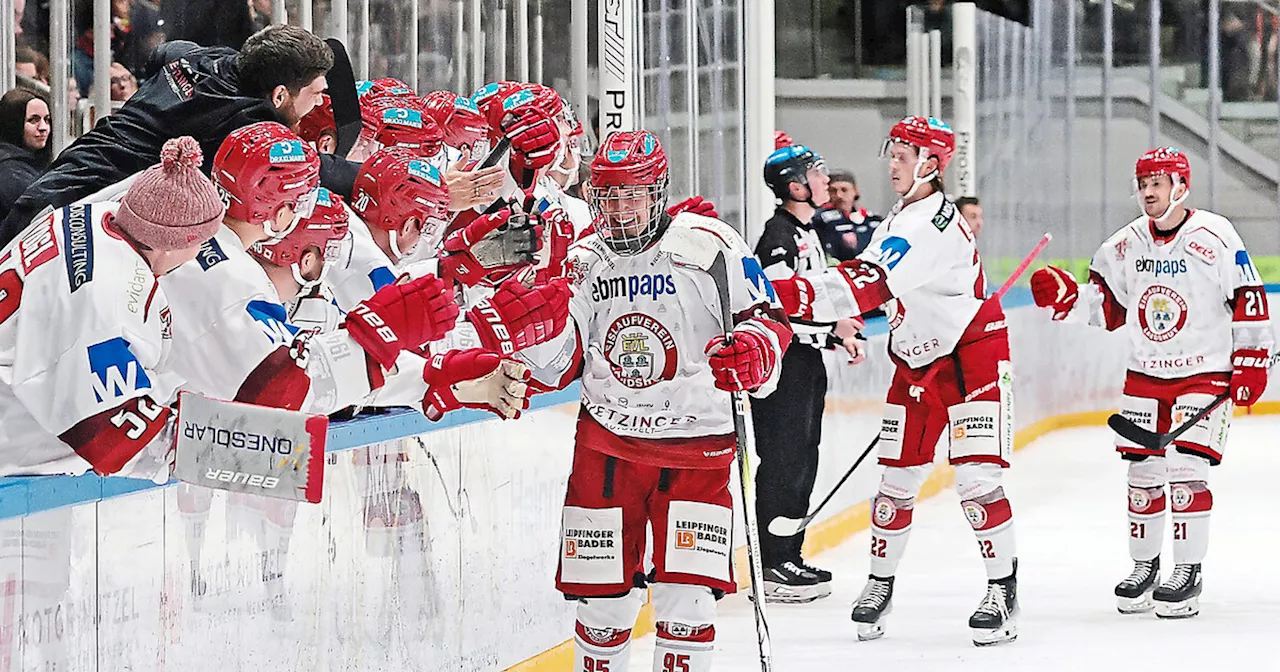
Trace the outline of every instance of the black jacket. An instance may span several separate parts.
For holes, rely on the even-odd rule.
[[[46,164],[48,158],[8,142],[0,142],[0,219],[4,218],[29,185],[36,181]]]
[[[157,47],[140,78],[138,91],[119,111],[103,119],[96,127],[64,150],[48,171],[26,191],[0,226],[0,247],[8,243],[46,207],[62,207],[159,162],[160,150],[166,140],[189,134],[199,142],[204,154],[203,172],[209,174],[214,155],[225,137],[239,127],[262,121],[285,122],[266,99],[240,93],[235,50],[224,47],[200,47],[192,42],[174,41]],[[330,158],[322,162],[322,183],[347,196],[355,174],[346,161]],[[343,169],[335,184],[333,174],[336,166]]]

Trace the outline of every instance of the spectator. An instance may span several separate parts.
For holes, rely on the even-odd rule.
[[[111,65],[111,99],[114,101],[127,101],[138,89],[137,80],[129,70],[122,64],[114,61]]]
[[[161,8],[168,39],[192,41],[206,47],[221,46],[239,49],[250,35],[254,34],[254,26],[248,4],[244,1],[224,0],[185,0],[164,2]]]
[[[274,26],[252,37],[240,53],[221,47],[203,48],[188,42],[167,42],[153,56],[155,68],[140,83],[138,92],[120,110],[107,117],[60,154],[51,169],[27,189],[0,228],[0,246],[11,240],[44,209],[61,207],[119,181],[157,162],[164,140],[191,134],[201,143],[208,163],[230,131],[258,121],[277,121],[293,127],[318,101],[327,83],[324,76],[333,63],[332,52],[324,42],[310,32],[295,26]],[[333,191],[348,197],[358,168],[332,156],[322,157],[322,183]]]
[[[50,133],[50,116],[48,104],[44,98],[26,90],[15,89],[0,97],[0,218],[5,217],[17,199],[50,163],[49,137]]]
[[[983,210],[978,197],[965,196],[960,198],[955,201],[961,215],[968,224],[976,239],[979,235],[983,226]]]
[[[14,25],[15,39],[20,44],[24,36],[23,20],[24,18],[26,0],[14,0]]]
[[[272,4],[271,0],[247,0],[255,32],[271,25],[272,19]]]
[[[49,80],[49,63],[46,57],[30,47],[21,46],[16,49],[16,71],[18,75],[24,76],[47,85]]]
[[[859,206],[860,195],[853,173],[847,170],[840,169],[831,172],[829,189],[830,199],[826,205],[818,210],[813,221],[827,255],[839,261],[850,261],[868,245],[876,227],[882,219]]]

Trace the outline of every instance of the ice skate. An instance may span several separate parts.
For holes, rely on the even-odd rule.
[[[1153,591],[1154,611],[1159,618],[1173,619],[1188,618],[1196,616],[1199,612],[1198,598],[1202,589],[1201,569],[1199,564],[1177,564],[1168,579]]]
[[[883,624],[884,617],[891,613],[894,577],[882,578],[871,575],[859,598],[854,604],[851,617],[857,625],[858,639],[863,642],[880,638],[884,635]]]
[[[1154,608],[1152,594],[1158,583],[1160,571],[1160,562],[1158,557],[1147,561],[1135,561],[1133,570],[1130,575],[1115,587],[1115,594],[1117,598],[1117,608],[1120,613],[1125,614],[1147,613]]]
[[[974,644],[978,646],[988,646],[1013,641],[1017,638],[1017,618],[1019,610],[1017,601],[1016,564],[1015,574],[1003,579],[989,581],[987,594],[968,622],[972,631]]]
[[[796,604],[807,603],[831,595],[830,583],[821,580],[821,576],[792,561],[788,561],[764,570],[764,592],[766,603],[791,603]]]

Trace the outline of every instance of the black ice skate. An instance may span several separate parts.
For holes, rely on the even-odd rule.
[[[1176,619],[1196,616],[1199,611],[1198,598],[1202,589],[1201,569],[1200,564],[1177,564],[1169,578],[1153,591],[1154,608],[1156,615],[1161,618]]]
[[[863,642],[880,638],[884,634],[883,619],[891,612],[894,577],[881,578],[871,575],[858,600],[854,603],[851,618],[857,625],[858,639]]]
[[[816,575],[821,583],[829,583],[832,579],[832,573],[827,570],[821,569],[810,564],[802,559],[796,562],[796,563],[800,568]]]
[[[1118,599],[1117,606],[1119,613],[1126,614],[1146,613],[1153,609],[1152,594],[1159,580],[1160,568],[1159,556],[1149,561],[1135,561],[1131,574],[1117,585],[1114,592]]]
[[[989,580],[987,594],[969,621],[975,646],[988,646],[1012,641],[1017,638],[1017,618],[1019,611],[1017,599],[1016,562],[1014,563],[1014,573],[1004,579]]]
[[[764,594],[766,602],[789,603],[807,603],[831,595],[830,581],[823,581],[818,574],[793,561],[787,561],[764,570]]]

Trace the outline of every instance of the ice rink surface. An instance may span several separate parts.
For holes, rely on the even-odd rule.
[[[992,672],[1035,670],[1237,669],[1255,661],[1260,669],[1272,669],[1280,633],[1280,533],[1275,522],[1280,514],[1280,418],[1236,418],[1223,464],[1212,470],[1209,483],[1214,496],[1210,548],[1205,563],[1200,616],[1180,621],[1159,620],[1152,614],[1124,616],[1116,611],[1112,587],[1132,569],[1127,550],[1125,467],[1112,447],[1112,434],[1105,428],[1070,429],[1049,434],[1016,454],[1005,483],[1018,525],[1020,632],[1016,642],[980,649],[972,645],[966,620],[984,596],[986,575],[954,489],[917,505],[911,539],[895,582],[894,611],[886,618],[886,635],[878,641],[858,642],[848,613],[867,576],[867,531],[812,561],[835,574],[832,596],[806,605],[768,605],[775,671],[909,670],[913,672],[971,669]],[[721,600],[715,670],[759,670],[751,605],[742,593]],[[635,642],[631,671],[651,670],[652,635]],[[1172,570],[1171,534],[1166,528],[1163,579]]]

